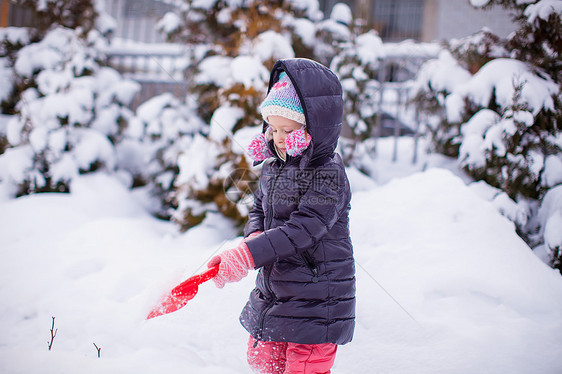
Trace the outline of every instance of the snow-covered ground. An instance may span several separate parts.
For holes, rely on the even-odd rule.
[[[146,314],[164,292],[188,276],[203,270],[208,259],[216,252],[228,248],[240,240],[228,222],[212,214],[203,224],[183,234],[172,224],[156,220],[147,213],[141,193],[128,191],[116,178],[102,174],[78,177],[72,184],[72,194],[39,194],[0,202],[0,373],[249,373],[245,361],[246,335],[237,318],[253,285],[255,271],[240,283],[230,284],[220,291],[211,283],[202,285],[198,295],[179,312],[145,321]],[[400,373],[560,373],[562,369],[562,277],[539,260],[516,234],[512,223],[498,213],[493,204],[477,196],[457,175],[443,168],[423,168],[440,162],[425,162],[411,167],[408,149],[400,151],[399,163],[392,164],[384,154],[371,166],[377,177],[375,182],[350,169],[353,191],[351,226],[357,265],[357,327],[353,343],[340,347],[333,373],[347,374]],[[47,349],[53,315],[57,332],[51,351]],[[390,150],[389,141],[379,149]],[[101,348],[100,359],[94,344]]]

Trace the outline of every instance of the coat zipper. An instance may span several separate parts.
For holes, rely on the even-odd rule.
[[[260,316],[260,326],[258,332],[256,341],[254,343],[253,347],[256,348],[258,342],[262,340],[265,320],[266,315],[276,303],[277,299],[271,288],[269,283],[270,281],[270,277],[271,269],[264,269],[265,275],[265,284],[268,291],[272,296],[272,300],[270,304],[264,309]]]
[[[278,178],[280,177],[280,175],[286,164],[287,163],[283,163],[274,179],[271,192],[269,194],[268,199],[268,203],[270,207],[270,215],[269,215],[267,224],[265,228],[267,229],[271,228],[271,226],[273,215],[273,196]]]
[[[319,279],[319,272],[318,267],[314,261],[314,260],[310,254],[307,250],[306,250],[301,253],[301,255],[304,261],[307,266],[311,271],[313,275],[312,280],[313,283],[317,283]]]
[[[272,297],[272,301],[264,310],[261,314],[260,319],[260,325],[256,340],[253,346],[256,347],[258,343],[263,337],[263,333],[265,320],[265,316],[269,311],[276,303],[277,299],[271,287],[270,282],[270,277],[271,269],[264,268],[265,285],[268,291]],[[265,229],[270,229],[273,216],[273,196],[278,178],[280,177],[282,171],[286,164],[287,163],[283,163],[278,172],[273,182],[272,189],[269,194],[268,198],[268,202],[270,207],[270,214],[268,218],[268,222]]]

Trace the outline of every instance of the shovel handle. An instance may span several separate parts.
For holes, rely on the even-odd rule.
[[[200,284],[209,280],[218,274],[219,264],[199,274],[195,275],[191,277],[172,289],[171,294],[178,295],[188,293],[193,293],[194,296],[197,292],[197,289]]]
[[[207,281],[211,279],[217,275],[218,273],[219,268],[219,264],[218,264],[213,267],[210,268],[199,275],[197,276],[198,278],[198,283],[202,283]]]
[[[189,279],[182,283],[183,286],[185,284],[198,285],[211,279],[217,275],[219,269],[219,265],[217,263],[217,265],[213,267],[208,269],[202,273],[191,277]]]

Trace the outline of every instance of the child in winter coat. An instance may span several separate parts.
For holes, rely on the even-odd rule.
[[[214,257],[209,263],[209,268],[220,263],[218,275],[214,279],[218,287],[222,288],[226,282],[238,281],[247,275],[249,269],[259,269],[255,287],[240,317],[241,322],[250,335],[248,346],[248,361],[252,369],[259,373],[277,374],[286,373],[329,373],[334,362],[337,346],[352,341],[355,320],[355,273],[353,253],[349,230],[350,188],[341,157],[335,151],[342,125],[343,107],[341,84],[335,75],[326,67],[308,59],[279,60],[273,68],[267,97],[260,107],[264,122],[262,134],[253,139],[249,149],[255,165],[264,162],[258,188],[245,230],[245,239],[239,246]]]

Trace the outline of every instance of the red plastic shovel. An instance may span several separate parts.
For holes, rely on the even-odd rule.
[[[188,301],[194,298],[198,291],[198,285],[211,279],[218,273],[219,265],[216,265],[202,273],[191,277],[171,290],[171,292],[164,297],[160,304],[156,305],[148,315],[146,319],[149,319],[176,311],[186,305]]]

